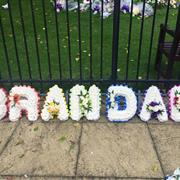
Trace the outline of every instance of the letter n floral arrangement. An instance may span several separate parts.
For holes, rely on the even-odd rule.
[[[78,121],[79,120],[84,116],[89,120],[98,120],[100,116],[101,99],[101,95],[100,90],[97,86],[93,85],[89,88],[89,91],[87,91],[83,85],[75,85],[70,91],[70,117],[74,120]]]

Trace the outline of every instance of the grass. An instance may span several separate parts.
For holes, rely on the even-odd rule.
[[[146,77],[147,68],[150,69],[150,78],[156,78],[156,73],[154,70],[154,63],[159,32],[159,25],[165,21],[166,8],[162,9],[157,9],[152,50],[151,62],[148,68],[147,65],[149,54],[150,42],[153,17],[150,17],[144,20],[144,27],[142,39],[141,55],[139,59],[140,63],[140,67],[138,77],[140,79],[145,79]],[[42,72],[42,79],[49,79],[48,66],[47,43],[46,43],[42,4],[40,0],[33,0],[33,4],[37,31],[37,38],[40,57],[40,65]],[[59,71],[57,41],[55,21],[55,14],[51,3],[47,0],[45,2],[47,26],[49,44],[50,60],[53,79],[59,79],[60,77]],[[28,46],[28,50],[30,61],[31,71],[33,79],[39,79],[39,75],[35,42],[35,38],[33,32],[33,25],[30,5],[29,1],[22,1],[23,15]],[[29,77],[27,62],[27,58],[25,50],[19,7],[18,1],[10,1],[14,26],[21,71],[23,79],[28,79]],[[119,52],[118,63],[118,79],[124,79],[126,74],[127,56],[127,51],[130,15],[128,14],[121,14],[120,17]],[[88,79],[90,74],[90,44],[89,17],[89,12],[83,12],[81,15],[81,34],[82,56],[82,74],[84,79]],[[62,76],[63,79],[69,79],[69,61],[68,50],[69,52],[66,19],[66,12],[58,13],[58,20],[61,62]],[[93,70],[92,74],[94,79],[100,79],[100,60],[101,54],[100,50],[101,36],[101,20],[99,15],[92,15],[92,64]],[[71,55],[72,67],[72,78],[78,79],[80,75],[79,66],[80,68],[78,38],[78,21],[77,12],[69,12],[70,28]],[[138,59],[139,44],[141,24],[141,20],[133,16],[132,25],[131,44],[129,58],[129,62],[128,79],[136,79]],[[112,28],[113,18],[111,16],[103,21],[104,34],[103,35],[103,78],[108,79],[111,75],[112,43]],[[5,39],[6,41],[12,74],[14,79],[18,79],[19,77],[16,55],[14,45],[12,29],[10,23],[8,11],[1,9],[0,12],[5,35]],[[2,35],[0,35],[0,68],[1,78],[5,79],[9,78],[3,46],[2,39]],[[175,27],[177,11],[178,10],[170,9],[168,23],[171,27]],[[1,5],[7,1],[4,0],[0,0]]]

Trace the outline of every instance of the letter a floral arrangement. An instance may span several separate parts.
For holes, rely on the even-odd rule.
[[[76,85],[70,89],[69,93],[66,97],[62,88],[58,87],[58,85],[54,85],[54,86],[50,88],[46,95],[45,100],[43,103],[43,107],[44,108],[40,109],[40,98],[39,94],[35,89],[30,86],[15,86],[7,93],[4,88],[0,88],[0,121],[6,117],[11,121],[16,121],[22,118],[24,113],[29,121],[36,121],[40,117],[44,121],[49,121],[55,119],[62,121],[70,119],[78,121],[82,118],[86,118],[87,120],[96,121],[100,118],[101,104],[101,91],[96,85],[92,85],[88,90],[82,85]],[[168,121],[168,119],[178,122],[180,122],[180,85],[177,85],[171,88],[168,93],[168,107],[165,106],[160,90],[156,86],[152,86],[147,89],[144,95],[144,99],[141,106],[137,105],[139,104],[137,98],[134,91],[130,88],[126,86],[120,85],[112,85],[107,89],[106,96],[106,115],[108,120],[112,122],[126,122],[131,119],[137,114],[141,120],[146,122],[150,120],[155,118],[161,122]]]

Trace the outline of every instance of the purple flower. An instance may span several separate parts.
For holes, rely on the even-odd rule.
[[[164,111],[160,110],[156,112],[152,112],[151,117],[154,118],[155,118]]]
[[[152,118],[156,118],[158,113],[156,112],[152,112],[151,117]]]
[[[162,103],[153,101],[151,102],[147,105],[147,110],[151,112],[151,116],[152,118],[156,118],[159,114],[163,114],[161,113],[165,111],[163,109],[162,111],[161,104]],[[155,107],[155,109],[151,108],[154,107]]]
[[[161,104],[154,101],[153,101],[148,105],[153,107],[156,106]]]
[[[105,3],[109,3],[109,0],[104,0]]]
[[[100,9],[99,5],[95,5],[93,9],[93,12],[97,11],[98,13],[100,10]]]
[[[127,5],[123,5],[121,9],[122,11],[127,13],[128,12],[129,14],[129,6]]]
[[[58,1],[56,1],[56,11],[58,12],[62,10],[63,9],[62,4]]]

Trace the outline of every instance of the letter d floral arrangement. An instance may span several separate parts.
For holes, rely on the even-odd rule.
[[[36,121],[39,117],[45,121],[49,121],[53,119],[57,119],[63,121],[70,119],[78,121],[82,118],[86,118],[87,120],[96,121],[100,118],[101,104],[101,91],[96,85],[92,85],[88,90],[82,85],[76,85],[71,88],[67,96],[65,96],[63,89],[55,85],[50,88],[46,95],[45,100],[43,103],[43,107],[44,108],[40,109],[40,98],[39,94],[35,89],[30,86],[15,86],[9,91],[9,95],[3,88],[0,88],[0,120],[6,117],[11,121],[16,121],[22,118],[24,113],[29,121]],[[156,86],[152,86],[147,89],[145,93],[144,99],[141,106],[139,107],[136,95],[132,89],[126,86],[120,85],[113,85],[108,88],[106,95],[106,113],[107,119],[113,122],[124,122],[129,120],[137,114],[141,120],[146,122],[153,118],[157,119],[161,122],[167,121],[169,118],[176,122],[180,122],[180,85],[174,87],[169,90],[168,95],[169,100],[168,103],[168,107],[166,107],[163,101],[160,91]]]

